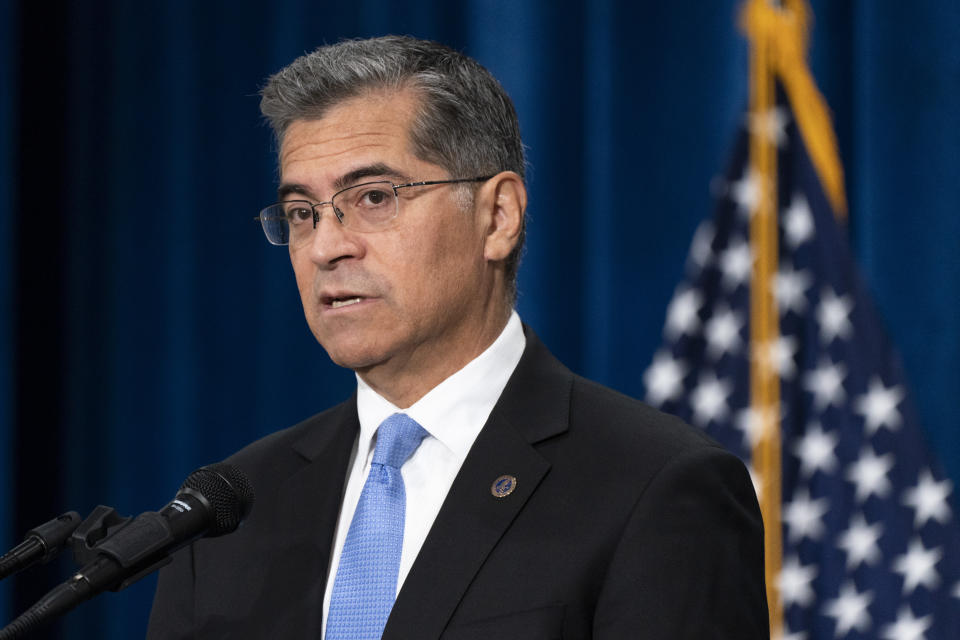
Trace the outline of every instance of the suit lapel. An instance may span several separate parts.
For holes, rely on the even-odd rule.
[[[355,394],[350,400],[331,410],[330,414],[318,418],[318,424],[312,425],[302,437],[293,442],[292,447],[305,464],[296,468],[283,482],[280,490],[286,514],[298,523],[312,518],[319,527],[311,530],[310,535],[315,536],[318,530],[324,532],[335,527],[344,485],[347,465],[359,428]],[[320,487],[329,487],[334,490],[318,492]]]
[[[293,467],[292,473],[282,481],[278,491],[279,510],[277,538],[284,541],[282,546],[298,555],[299,570],[293,567],[269,587],[279,593],[288,594],[287,602],[300,602],[303,606],[292,608],[284,626],[291,629],[314,630],[319,638],[320,610],[329,570],[330,555],[345,481],[346,470],[359,426],[355,397],[338,406],[309,426],[304,435],[293,443],[292,448],[301,464]],[[302,576],[306,583],[291,581],[290,576]],[[311,568],[303,571],[304,562]]]
[[[536,443],[567,430],[570,388],[573,375],[553,358],[529,329],[525,352],[495,408],[474,444],[453,484],[397,599],[383,635],[383,640],[399,640],[412,637],[431,639],[440,636],[474,577],[549,470],[551,464],[534,448]],[[490,490],[496,478],[508,474],[517,478],[514,492],[502,498],[495,497]]]

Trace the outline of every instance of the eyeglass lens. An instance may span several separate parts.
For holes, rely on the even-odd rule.
[[[398,210],[397,196],[392,183],[385,181],[362,184],[347,188],[334,195],[330,203],[312,204],[306,201],[293,200],[272,205],[261,211],[260,218],[266,236],[272,244],[299,246],[306,243],[312,237],[316,222],[323,214],[323,208],[330,204],[341,224],[355,231],[362,232],[376,231],[387,228],[397,216]]]

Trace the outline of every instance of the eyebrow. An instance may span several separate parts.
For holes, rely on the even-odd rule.
[[[282,201],[290,195],[298,195],[314,199],[308,187],[294,183],[283,183],[278,187],[277,194],[277,200]]]
[[[334,189],[338,191],[357,183],[366,178],[375,177],[387,178],[399,182],[406,182],[410,180],[406,175],[384,163],[375,163],[351,171],[345,174],[334,181]]]
[[[333,184],[334,192],[339,191],[359,182],[366,178],[384,178],[399,183],[411,182],[410,177],[384,163],[375,163],[349,171],[336,179]],[[291,195],[298,195],[310,198],[316,198],[311,189],[304,185],[296,183],[283,183],[278,188],[277,194],[278,200],[282,200]]]

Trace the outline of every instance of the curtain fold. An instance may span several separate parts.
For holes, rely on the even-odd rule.
[[[331,364],[306,327],[286,251],[268,245],[253,217],[276,194],[276,149],[259,115],[257,91],[269,74],[321,43],[393,32],[438,39],[477,58],[502,81],[516,103],[528,152],[530,201],[527,249],[520,273],[520,314],[572,369],[634,396],[643,395],[641,375],[660,340],[665,307],[680,279],[693,229],[712,212],[711,179],[724,168],[747,97],[747,45],[737,29],[738,2],[674,3],[601,0],[559,4],[542,0],[497,0],[322,3],[288,0],[243,7],[225,2],[64,3],[58,12],[19,0],[0,3],[0,339],[0,542],[6,549],[29,527],[70,508],[86,514],[99,503],[130,516],[165,504],[191,470],[349,396],[355,377]],[[850,203],[851,240],[918,398],[923,426],[956,485],[960,487],[960,438],[955,425],[960,405],[960,268],[956,240],[960,235],[960,41],[960,9],[952,3],[909,5],[813,2],[812,68],[834,114]],[[154,582],[149,578],[126,591],[104,596],[69,615],[62,638],[125,638],[142,636]],[[26,598],[65,577],[66,564],[0,584],[0,611],[5,623]]]
[[[0,145],[0,555],[13,545],[15,533],[12,526],[14,505],[14,379],[13,372],[15,356],[14,321],[14,270],[16,261],[13,225],[13,205],[15,184],[16,127],[15,90],[17,83],[17,7],[11,2],[1,2],[0,7],[0,129],[3,141]],[[6,621],[11,615],[11,585],[7,582],[0,582],[0,621]]]

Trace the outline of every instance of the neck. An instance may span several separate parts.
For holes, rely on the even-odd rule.
[[[412,354],[400,362],[393,361],[387,365],[379,365],[363,369],[357,369],[356,373],[377,393],[400,409],[407,409],[447,378],[461,369],[487,349],[500,335],[510,317],[511,307],[505,306],[494,311],[488,316],[488,320],[471,330],[465,329],[438,344],[434,342],[425,354]],[[422,366],[418,366],[417,360],[423,362]]]

